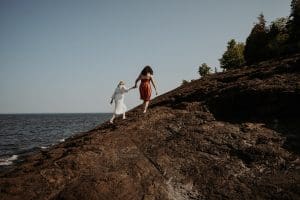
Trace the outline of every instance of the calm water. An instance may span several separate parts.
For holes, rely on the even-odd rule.
[[[76,133],[87,131],[109,119],[111,114],[104,113],[106,114],[10,114],[0,115],[0,166],[10,165],[22,155],[41,148],[47,148],[52,145],[62,142],[67,138]]]

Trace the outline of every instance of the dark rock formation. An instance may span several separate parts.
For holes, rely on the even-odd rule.
[[[128,113],[128,120],[117,119],[115,125],[105,123],[87,133],[76,136],[50,149],[39,152],[26,158],[24,162],[17,165],[11,170],[0,175],[0,200],[29,199],[80,199],[85,200],[101,199],[105,200],[116,199],[219,199],[300,199],[300,142],[299,138],[300,124],[300,55],[292,57],[265,62],[258,65],[211,75],[182,86],[153,100],[148,113],[143,115],[139,106]]]

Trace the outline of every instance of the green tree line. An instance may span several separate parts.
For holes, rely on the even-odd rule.
[[[275,20],[270,23],[270,25],[267,25],[263,14],[258,15],[258,21],[254,25],[245,43],[236,42],[233,38],[227,44],[227,49],[219,60],[221,68],[226,69],[238,68],[246,64],[250,65],[251,64],[269,59],[300,52],[300,0],[292,0],[291,5],[291,13],[289,17],[282,17]]]

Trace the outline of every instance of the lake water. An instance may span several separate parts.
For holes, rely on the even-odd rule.
[[[110,118],[111,114],[107,113],[89,113],[85,114],[0,114],[0,166],[7,166],[12,164],[21,156],[39,149],[47,148],[52,145],[62,142],[67,138],[74,134],[87,131],[92,129]]]

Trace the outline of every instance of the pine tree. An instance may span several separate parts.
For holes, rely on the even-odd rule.
[[[300,25],[300,0],[292,0],[291,5],[291,13],[290,17],[293,25],[295,29],[298,29],[299,31]]]
[[[245,63],[243,52],[244,52],[244,44],[242,43],[238,43],[233,39],[231,39],[227,44],[227,49],[222,56],[222,57],[223,58],[219,59],[220,63],[220,67],[224,69],[228,69],[237,68],[241,66]]]
[[[245,49],[244,51],[244,55],[245,59],[248,64],[251,64],[255,62],[261,61],[268,58],[269,56],[266,50],[267,46],[267,32],[266,22],[263,14],[260,14],[258,18],[258,23],[256,23],[252,29],[252,30],[246,41]]]
[[[291,10],[290,19],[288,23],[289,37],[289,44],[291,53],[299,52],[300,50],[300,0],[292,0],[291,5]]]
[[[289,38],[289,34],[287,28],[287,23],[288,19],[283,17],[281,17],[272,22],[269,29],[268,36],[268,40],[267,51],[268,51],[271,58],[281,56],[287,53],[287,42]]]

